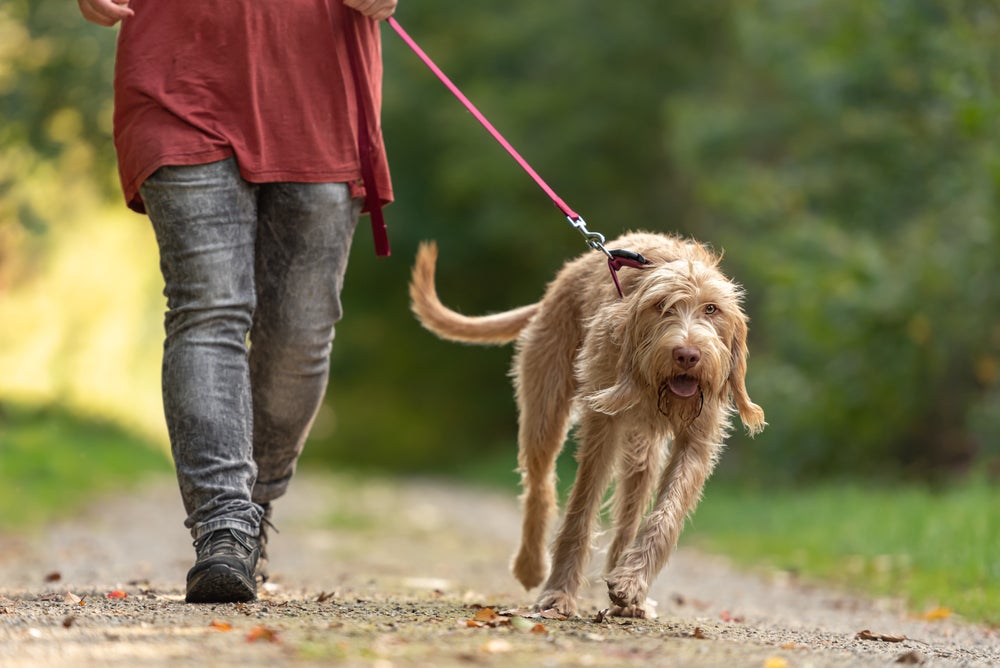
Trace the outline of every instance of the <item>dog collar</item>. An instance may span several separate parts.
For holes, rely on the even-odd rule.
[[[637,252],[623,249],[606,250],[608,257],[608,264],[610,272],[620,298],[624,299],[624,293],[619,280],[617,273],[622,267],[630,267],[640,269],[648,268],[650,261]]]

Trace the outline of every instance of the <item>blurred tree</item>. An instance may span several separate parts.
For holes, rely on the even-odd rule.
[[[47,249],[45,231],[52,222],[68,219],[68,213],[114,192],[114,154],[111,139],[111,87],[114,46],[113,33],[82,21],[75,4],[57,0],[6,0],[0,7],[0,132],[0,278],[0,293],[31,272]]]
[[[383,120],[398,203],[387,209],[396,256],[389,261],[374,261],[367,230],[358,237],[345,295],[347,318],[338,332],[330,406],[338,418],[332,438],[314,438],[311,454],[367,464],[435,469],[498,452],[514,466],[515,409],[507,370],[512,349],[464,349],[422,332],[409,314],[405,287],[416,241],[435,238],[440,244],[439,281],[443,300],[468,313],[495,311],[536,300],[556,270],[569,257],[588,250],[581,238],[537,187],[388,28],[383,37],[387,76]],[[687,207],[665,145],[664,101],[724,63],[729,39],[728,2],[647,4],[639,13],[597,2],[562,0],[550,3],[524,3],[498,11],[480,6],[437,3],[401,4],[397,19],[563,198],[586,218],[590,228],[614,237],[629,229],[685,230]]]
[[[983,419],[997,403],[1000,353],[1000,223],[996,202],[1000,179],[999,10],[993,2],[901,2],[825,1],[795,4],[762,0],[738,13],[739,53],[721,80],[669,105],[676,135],[670,151],[680,162],[702,211],[703,234],[730,249],[729,265],[748,284],[755,316],[754,390],[768,411],[771,432],[732,461],[779,467],[786,474],[820,474],[864,470],[894,475],[904,472],[925,476],[961,470],[1000,441],[997,419]]]
[[[636,228],[693,235],[726,251],[725,269],[748,287],[751,331],[750,393],[766,408],[771,427],[751,445],[737,438],[723,465],[747,475],[798,477],[855,472],[927,475],[964,468],[977,458],[1000,458],[1000,216],[997,208],[1000,185],[1000,8],[991,0],[842,0],[651,3],[627,9],[590,0],[486,6],[429,1],[401,4],[398,19],[571,206],[608,237]],[[441,342],[419,329],[407,310],[406,281],[417,241],[436,238],[441,246],[440,287],[444,301],[472,314],[533,302],[564,260],[586,250],[580,237],[534,185],[386,26],[384,33],[386,75],[383,119],[398,200],[388,211],[395,257],[376,261],[363,221],[345,291],[346,320],[338,329],[331,392],[308,451],[310,459],[411,470],[436,469],[495,454],[513,466],[516,416],[508,379],[509,349],[469,349]],[[76,224],[116,191],[110,130],[114,32],[88,25],[65,0],[8,0],[0,8],[0,294],[46,292],[36,280],[56,244],[79,244],[80,234],[44,234]],[[136,260],[145,270],[143,291],[158,280],[154,261]],[[87,304],[116,303],[95,293]]]

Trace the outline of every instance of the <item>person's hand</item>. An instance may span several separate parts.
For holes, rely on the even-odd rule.
[[[345,5],[375,20],[379,21],[389,18],[394,12],[399,0],[344,0]]]
[[[129,0],[78,0],[78,4],[84,18],[89,21],[102,26],[109,27],[114,25],[123,19],[134,15],[134,11],[128,7]]]

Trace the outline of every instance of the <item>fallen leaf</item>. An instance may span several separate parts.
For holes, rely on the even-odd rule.
[[[248,642],[264,641],[274,643],[281,642],[277,632],[278,631],[262,626],[256,626],[249,631],[246,638]]]
[[[936,607],[924,612],[921,616],[922,619],[928,621],[938,621],[949,618],[952,614],[951,609],[944,607]]]
[[[498,614],[508,617],[515,617],[513,616],[528,618],[536,618],[540,617],[540,613],[531,609],[521,608],[512,608],[514,609],[501,610]]]
[[[763,664],[763,668],[787,668],[788,664],[787,660],[781,657],[773,656],[766,659]]]
[[[227,622],[217,620],[213,620],[209,625],[210,628],[220,631],[227,632],[232,630],[232,625]]]
[[[720,620],[727,622],[740,623],[744,622],[744,616],[735,616],[731,614],[728,610],[723,610],[720,614]]]
[[[64,602],[68,604],[77,605],[81,604],[82,600],[81,598],[75,595],[70,592],[67,592],[64,598]]]
[[[44,577],[44,581],[48,583],[60,581],[62,578],[61,572],[56,571],[48,573]]]
[[[600,610],[599,610],[593,622],[600,624],[605,622],[608,617],[610,612],[610,608],[605,608]]]
[[[485,623],[491,623],[503,618],[495,612],[492,608],[486,607],[487,608],[482,608],[477,611],[473,618],[474,621]]]
[[[801,649],[805,649],[806,647],[805,645],[801,645],[795,642],[787,642],[781,645],[781,649],[790,650]]]
[[[544,635],[548,633],[547,629],[544,625],[540,623],[535,623],[531,628],[529,632],[533,634],[540,635]]]
[[[907,639],[905,635],[878,634],[866,629],[857,633],[855,639],[888,642],[901,642]]]
[[[923,664],[926,660],[923,654],[916,650],[911,650],[901,654],[895,659],[895,663],[906,664]]]
[[[491,608],[487,607],[479,609],[471,620],[467,620],[466,626],[471,627],[495,627],[511,625],[511,619],[507,617],[499,615]]]
[[[332,592],[328,593],[324,592],[321,592],[316,599],[317,602],[322,603],[332,598],[336,595],[336,592]]]
[[[696,627],[692,633],[690,637],[697,639],[708,639],[708,636],[706,636],[700,627]]]
[[[560,613],[554,609],[547,609],[539,613],[540,617],[545,619],[558,620],[562,621],[567,619],[567,616]]]
[[[121,590],[114,590],[106,594],[107,599],[124,599],[128,597],[127,593]]]

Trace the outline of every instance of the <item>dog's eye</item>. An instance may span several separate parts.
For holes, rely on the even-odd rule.
[[[717,306],[713,304],[709,304],[704,307],[704,312],[709,315],[717,314],[719,310]]]

